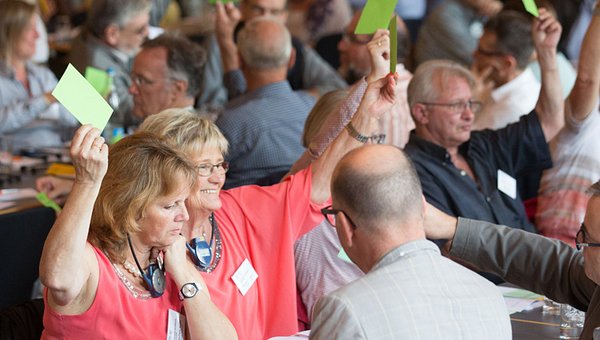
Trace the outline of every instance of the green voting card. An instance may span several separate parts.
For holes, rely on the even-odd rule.
[[[240,1],[238,0],[208,0],[208,3],[212,5],[214,5],[218,2],[220,2],[224,4],[227,3],[231,2],[233,3],[237,3]]]
[[[107,98],[109,90],[111,85],[110,83],[110,78],[107,72],[90,66],[88,66],[85,71],[85,78],[98,92],[102,96]]]
[[[54,201],[48,197],[45,193],[41,192],[38,192],[40,193],[36,194],[36,199],[44,206],[52,209],[56,212],[60,212],[62,210],[60,206]]]
[[[373,34],[378,29],[384,29],[388,27],[389,19],[392,16],[397,0],[371,0],[367,1],[355,30],[354,34]]]
[[[396,72],[397,56],[397,19],[395,15],[391,19],[389,24],[388,29],[390,33],[390,73],[394,74]]]
[[[70,111],[81,124],[90,124],[102,131],[106,125],[113,111],[111,107],[86,79],[85,79],[70,63],[55,88],[52,94],[58,101]]]
[[[534,0],[522,0],[524,6],[527,12],[528,12],[534,16],[537,17],[539,16],[538,9],[537,5],[536,5]]]
[[[346,253],[343,248],[340,248],[340,250],[337,256],[339,258],[349,263],[353,263]]]

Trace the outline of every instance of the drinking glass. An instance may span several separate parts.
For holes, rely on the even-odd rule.
[[[561,304],[560,311],[560,339],[578,339],[583,327],[585,317],[585,313],[567,304]]]

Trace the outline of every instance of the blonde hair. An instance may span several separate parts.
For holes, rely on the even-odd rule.
[[[191,188],[195,185],[197,174],[195,167],[178,152],[168,145],[164,139],[153,134],[141,132],[124,138],[110,148],[108,164],[108,170],[103,180],[100,191],[95,203],[90,228],[89,241],[94,245],[104,250],[113,261],[122,262],[127,244],[127,235],[140,231],[138,220],[143,217],[148,206],[159,197],[171,194],[179,187],[186,182]]]
[[[207,119],[201,117],[197,114],[184,109],[168,109],[156,114],[152,115],[145,119],[140,126],[138,131],[144,131],[153,133],[164,138],[173,147],[183,151],[186,155],[195,154],[200,154],[206,148],[218,148],[223,155],[226,155],[228,150],[228,141],[214,123]]]
[[[31,4],[18,0],[2,0],[0,3],[0,59],[9,64],[16,45],[31,19],[35,13],[35,6]]]
[[[320,97],[309,113],[305,122],[302,139],[302,144],[307,149],[312,140],[318,133],[328,117],[338,111],[341,104],[348,94],[348,90],[335,90],[327,93]]]

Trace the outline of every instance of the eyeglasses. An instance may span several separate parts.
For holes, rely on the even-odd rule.
[[[426,102],[420,103],[429,106],[438,106],[447,107],[451,111],[456,114],[462,113],[468,108],[474,113],[480,112],[483,106],[483,102],[472,100],[466,101],[461,101],[450,103],[436,103]]]
[[[135,85],[139,87],[148,86],[153,84],[157,81],[153,81],[141,76],[132,74],[133,75],[130,75],[132,81]]]
[[[222,175],[227,172],[228,169],[229,171],[229,163],[227,162],[222,162],[217,164],[213,164],[207,163],[198,165],[198,175],[202,176],[203,177],[207,177],[213,174],[216,168],[219,175]]]
[[[224,174],[228,171],[229,167],[229,163],[225,161],[219,163],[214,165],[209,163],[201,164],[197,167],[198,173],[200,176],[204,177],[208,177],[212,175],[216,168],[217,170],[217,174],[221,174],[220,175]]]
[[[368,44],[372,37],[373,36],[367,35],[362,35],[366,38],[360,40],[359,36],[353,33],[349,32],[344,32],[342,36],[343,40],[348,42],[360,45],[364,45]]]
[[[324,215],[325,219],[330,225],[331,227],[335,227],[336,220],[335,216],[339,213],[343,213],[350,222],[354,230],[355,228],[356,230],[356,225],[344,211],[339,209],[332,209],[332,205],[329,206],[321,209],[322,214]]]
[[[582,223],[580,228],[576,235],[575,239],[576,245],[577,250],[581,250],[584,247],[600,247],[600,243],[592,243],[586,242],[587,235],[586,231],[586,227],[584,223]]]

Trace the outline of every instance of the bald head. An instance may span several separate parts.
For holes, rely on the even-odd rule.
[[[356,224],[367,228],[374,229],[392,225],[396,226],[421,220],[423,215],[422,193],[419,178],[411,162],[400,149],[389,145],[367,145],[350,152],[340,160],[334,171],[331,189],[334,208],[349,212]]]
[[[238,50],[245,65],[249,68],[255,70],[261,70],[286,69],[290,59],[292,49],[291,36],[284,24],[274,18],[266,17],[258,17],[247,22],[242,30],[238,33]]]

